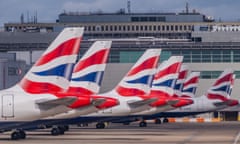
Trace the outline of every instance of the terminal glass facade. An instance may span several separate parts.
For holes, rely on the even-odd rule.
[[[205,49],[201,50],[169,50],[165,51],[165,50],[162,51],[160,59],[162,60],[166,60],[172,55],[179,55],[184,56],[184,60],[182,60],[186,63],[227,63],[240,62],[240,50],[208,50]],[[143,50],[140,50],[136,51],[113,51],[110,53],[110,57],[109,62],[112,63],[133,63],[142,55],[144,51]]]
[[[176,51],[162,51],[160,58],[160,62],[161,61],[167,60],[171,55],[183,55],[184,57],[184,62],[187,63],[221,63],[226,62],[224,63],[233,62],[239,62],[240,60],[240,50],[180,50]],[[142,55],[144,51],[120,51],[118,52],[112,52],[110,53],[109,62],[114,63],[135,63],[140,56]],[[200,71],[201,75],[200,76],[201,79],[215,79],[223,72],[221,71]],[[235,71],[236,77],[236,78],[240,79],[240,71]]]

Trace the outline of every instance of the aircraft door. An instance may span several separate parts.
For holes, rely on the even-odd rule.
[[[0,115],[4,118],[7,118],[14,117],[14,95],[10,94],[4,94],[6,95],[2,95],[2,115]]]

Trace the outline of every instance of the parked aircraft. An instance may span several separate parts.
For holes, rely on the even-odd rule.
[[[99,121],[99,123],[95,126],[98,128],[104,128],[105,126],[104,122],[108,119],[117,116],[129,115],[132,109],[137,109],[146,103],[151,103],[153,99],[147,100],[145,100],[138,97],[138,95],[142,95],[146,93],[149,93],[152,81],[160,55],[161,49],[149,49],[145,51],[145,52],[139,59],[131,69],[119,83],[114,89],[110,91],[103,94],[99,94],[94,96],[106,97],[110,97],[116,99],[118,99],[119,103],[119,105],[117,106],[102,110],[88,115],[80,116],[73,118],[69,118],[57,120],[56,119],[55,124],[63,125],[70,124],[87,123]]]
[[[69,111],[67,112],[45,118],[36,121],[28,122],[18,126],[17,128],[21,130],[21,131],[26,130],[30,130],[40,128],[44,126],[52,126],[60,122],[65,120],[65,118],[69,118],[78,116],[98,111],[99,110],[107,108],[114,106],[118,104],[118,100],[112,98],[96,96],[93,95],[99,92],[103,74],[106,66],[106,63],[110,48],[111,44],[111,41],[97,41],[92,45],[75,66],[74,69],[71,81],[70,82],[70,86],[67,91],[55,93],[57,95],[61,97],[65,97],[74,96],[78,98],[74,103],[69,106]],[[64,131],[68,129],[66,126],[53,126],[51,133],[54,135],[64,134]]]
[[[187,65],[183,64],[182,63],[179,73],[178,78],[174,87],[174,97],[181,97],[182,93],[183,85],[186,78],[188,74],[189,68]]]
[[[147,92],[150,87],[152,79],[153,74],[154,74],[157,63],[158,62],[161,49],[148,49],[139,60],[133,67],[129,72],[123,79],[117,87],[118,89],[119,87],[126,89],[124,90],[128,90],[127,94],[139,94]],[[77,115],[74,119],[73,117],[77,113],[78,109],[76,109],[71,111],[67,114],[61,114],[54,117],[47,117],[47,118],[35,121],[21,125],[18,128],[22,129],[27,130],[32,129],[36,129],[38,125],[58,125],[75,124],[82,120],[86,123],[86,119],[82,119],[81,115]],[[108,100],[106,101],[105,96],[109,96],[111,93],[112,95],[114,90],[106,94],[92,95],[92,98],[100,98],[101,102],[105,102],[103,101],[109,102]],[[119,102],[115,100],[118,98],[113,97],[108,99],[110,99],[110,103],[111,104],[117,105]],[[56,128],[52,129],[52,133],[57,135],[61,133],[64,131],[58,131],[61,129],[54,129]],[[130,84],[131,85],[134,85],[132,84],[136,83],[136,89],[132,89],[128,88]],[[76,97],[76,89],[71,88],[70,90],[71,90]],[[109,113],[109,109],[101,111],[104,114]],[[104,108],[107,108],[112,105],[104,105]],[[81,66],[85,66],[90,63],[87,62],[88,63],[82,64],[81,65]],[[94,87],[95,92],[98,92],[97,91]],[[132,99],[136,101],[139,99]],[[53,131],[57,132],[58,133],[53,133]],[[76,69],[79,69],[78,65]],[[84,95],[88,97],[90,96],[88,95]],[[83,62],[86,62],[86,61],[83,60]],[[62,93],[65,95],[65,92]],[[74,112],[76,113],[72,113],[72,111]],[[78,110],[81,110],[81,106],[80,109]],[[99,113],[98,111],[97,116]],[[83,78],[82,81],[84,81]],[[122,108],[125,109],[125,107]],[[125,112],[124,109],[123,112]],[[102,124],[99,125],[102,126]],[[88,79],[89,81],[89,76]],[[111,101],[114,100],[116,101]],[[88,108],[90,107],[85,107]],[[22,130],[20,131],[23,132]]]
[[[192,83],[196,82],[197,77],[199,77],[198,74],[194,74],[196,75],[190,78],[192,79],[186,80],[189,81],[185,83],[185,87],[183,89],[183,95],[186,99],[187,96],[195,102],[191,105],[185,106],[171,111],[159,113],[151,116],[153,117],[181,117],[200,114],[203,113],[211,112],[226,108],[230,106],[234,106],[238,104],[238,100],[230,99],[229,96],[229,89],[232,85],[233,83],[233,79],[234,75],[233,74],[233,70],[229,69],[226,69],[218,78],[215,82],[209,89],[206,94],[203,95],[198,97],[193,97],[193,94],[190,93],[195,93],[196,88],[196,84],[189,84],[189,87],[187,83]]]
[[[110,49],[111,45],[111,41],[98,41],[93,44],[79,61],[75,66],[69,88],[67,92],[61,93],[63,96],[67,96],[71,95],[75,96],[79,98],[77,103],[73,104],[71,108],[74,108],[65,113],[60,114],[45,118],[41,120],[34,123],[40,125],[38,124],[44,125],[51,126],[55,125],[51,131],[52,135],[56,135],[63,134],[66,128],[61,126],[55,126],[68,120],[72,118],[78,117],[82,115],[96,112],[100,110],[112,107],[118,105],[119,103],[117,99],[108,97],[100,96],[96,95],[99,93],[103,75],[105,70],[107,59]],[[84,104],[82,99],[88,99]],[[29,123],[28,126],[29,128]]]
[[[111,41],[98,41],[93,44],[74,67],[73,74],[70,83],[69,89],[65,92],[56,94],[64,97],[69,96],[75,96],[79,98],[75,103],[71,105],[72,110],[71,110],[66,113],[59,114],[49,118],[49,119],[54,118],[54,119],[75,117],[80,115],[92,113],[102,109],[108,108],[114,106],[118,104],[118,100],[113,98],[107,97],[97,96],[98,92],[99,93],[103,75],[106,67],[106,64],[110,49],[111,45]]]
[[[192,104],[192,100],[187,99],[179,97],[174,97],[175,92],[174,88],[178,77],[179,77],[179,71],[182,64],[183,57],[181,56],[173,56],[168,59],[168,60],[161,63],[157,70],[156,75],[155,73],[154,78],[150,94],[145,95],[141,96],[142,98],[147,99],[154,99],[156,100],[151,103],[147,104],[147,108],[139,112],[133,113],[131,113],[131,116],[123,117],[117,120],[112,120],[112,122],[122,122],[126,124],[129,119],[140,119],[142,118],[137,116],[147,115],[151,115],[152,114],[170,110],[175,109],[175,108],[187,105]],[[142,127],[144,127],[148,124],[143,120],[138,124]],[[184,66],[181,70],[185,72],[186,67]],[[183,73],[182,71],[181,75],[181,77]]]
[[[153,78],[153,76],[155,73],[160,54],[161,50],[162,49],[149,49],[145,51],[145,52],[125,76],[113,90],[109,92],[103,94],[99,94],[99,96],[106,96],[118,99],[120,104],[117,106],[101,111],[97,113],[93,113],[79,118],[79,122],[81,122],[80,118],[81,119],[86,119],[90,120],[101,121],[95,126],[98,128],[104,128],[105,126],[104,121],[101,119],[108,119],[117,116],[122,116],[129,115],[130,113],[144,110],[148,104],[156,100],[154,99],[143,99],[139,96],[149,93]]]
[[[70,105],[78,99],[75,97],[66,97],[62,98],[57,95],[54,95],[54,93],[64,91],[68,88],[73,68],[77,58],[83,33],[84,28],[65,28],[57,37],[23,78],[20,82],[11,88],[0,91],[0,97],[1,95],[0,104],[1,104],[0,109],[1,113],[0,122],[0,132],[12,130],[8,128],[13,126],[13,131],[11,135],[12,139],[25,138],[25,132],[20,130],[14,130],[17,126],[27,122],[39,119],[43,117],[60,113],[64,112],[68,110]]]
[[[164,112],[157,113],[150,115],[140,115],[137,117],[129,117],[120,121],[114,121],[117,122],[123,122],[127,124],[134,121],[139,120],[139,118],[145,120],[151,119],[155,119],[160,117],[164,117],[163,123],[164,122],[168,122],[167,116],[168,117],[180,117],[194,115],[219,110],[230,106],[234,106],[238,104],[238,100],[230,99],[229,97],[233,84],[234,74],[233,76],[233,71],[229,69],[228,69],[223,72],[215,82],[209,89],[206,94],[199,97],[195,97],[195,94],[200,73],[198,72],[192,72],[189,77],[185,80],[183,88],[183,92],[181,97],[190,99],[194,101],[193,104],[182,107],[172,110]],[[141,125],[141,124],[138,126],[147,126],[145,125]]]

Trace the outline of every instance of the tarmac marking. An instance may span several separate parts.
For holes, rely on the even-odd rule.
[[[237,136],[235,137],[234,142],[233,144],[237,144],[240,137],[240,131],[239,131]]]
[[[194,132],[185,139],[183,139],[185,140],[179,143],[180,144],[184,144],[189,142],[195,138],[199,133],[199,131],[195,131],[197,132]]]

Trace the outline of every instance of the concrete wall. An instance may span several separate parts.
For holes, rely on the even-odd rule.
[[[192,32],[192,37],[200,37],[202,38],[202,42],[239,42],[240,40],[240,31],[229,31],[227,32],[223,31],[213,32],[209,32],[203,31],[205,32],[196,31],[198,32]]]

